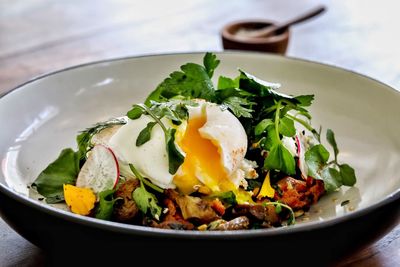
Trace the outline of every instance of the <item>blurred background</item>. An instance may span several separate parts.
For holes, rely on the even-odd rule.
[[[220,33],[225,24],[237,20],[258,18],[280,22],[291,18],[319,4],[327,6],[327,11],[319,16],[290,28],[291,32],[287,55],[318,61],[340,66],[366,74],[394,86],[398,86],[400,82],[400,48],[400,40],[398,27],[400,20],[398,13],[400,5],[397,0],[368,1],[358,0],[232,0],[228,1],[198,0],[185,1],[181,0],[158,1],[154,0],[101,0],[97,1],[79,0],[58,1],[50,0],[0,0],[0,92],[4,92],[31,77],[81,63],[118,57],[147,54],[195,51],[223,51]]]
[[[357,0],[233,0],[226,1],[208,0],[171,0],[167,1],[147,0],[100,0],[96,1],[80,0],[59,1],[53,0],[0,0],[0,96],[14,87],[36,76],[79,64],[120,57],[166,53],[201,51],[223,51],[221,31],[225,24],[238,20],[249,19],[264,19],[280,22],[287,20],[322,3],[328,9],[323,14],[308,21],[291,27],[289,44],[286,51],[286,55],[335,65],[364,74],[400,89],[400,39],[399,35],[400,15],[400,2],[396,0],[367,1]],[[364,249],[345,261],[342,266],[398,266],[400,259],[400,226],[374,245]],[[6,262],[12,266],[34,266],[40,262],[43,256],[41,251],[17,235],[0,218],[0,264]]]

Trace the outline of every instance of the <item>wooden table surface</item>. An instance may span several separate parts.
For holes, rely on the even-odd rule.
[[[282,21],[291,17],[318,4],[325,4],[328,10],[322,16],[293,27],[287,55],[323,62],[353,70],[377,79],[396,88],[400,88],[400,40],[398,28],[400,21],[398,0],[373,1],[353,0],[340,1],[294,0],[236,0],[226,1],[198,0],[186,1],[182,0],[156,1],[109,0],[93,1],[72,0],[64,1],[38,0],[1,0],[0,5],[0,95],[21,83],[36,76],[78,64],[117,57],[158,53],[198,51],[223,51],[220,32],[223,25],[236,19],[261,18]],[[380,240],[333,265],[337,266],[400,266],[400,225]],[[43,251],[28,242],[13,231],[5,222],[0,219],[0,266],[43,266],[46,260]]]

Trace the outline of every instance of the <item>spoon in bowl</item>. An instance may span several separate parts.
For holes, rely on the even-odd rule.
[[[321,5],[314,8],[292,19],[285,22],[268,26],[260,29],[254,30],[251,31],[246,34],[246,37],[253,38],[264,38],[272,35],[277,32],[295,24],[302,22],[318,15],[325,11],[325,7]]]

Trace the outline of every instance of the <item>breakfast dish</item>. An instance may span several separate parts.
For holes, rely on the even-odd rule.
[[[287,95],[279,92],[280,84],[264,81],[240,69],[239,76],[231,78],[220,76],[216,85],[211,79],[220,62],[213,53],[206,53],[202,64],[188,63],[169,75],[147,98],[143,103],[134,103],[131,109],[123,116],[99,123],[79,133],[77,137],[77,149],[67,148],[61,151],[59,157],[42,171],[32,185],[45,199],[47,203],[65,202],[73,213],[101,219],[167,229],[198,230],[235,230],[279,227],[294,224],[297,217],[303,214],[325,194],[335,191],[343,185],[352,186],[357,182],[354,168],[340,160],[334,133],[331,129],[314,128],[308,108],[314,100],[314,95]]]

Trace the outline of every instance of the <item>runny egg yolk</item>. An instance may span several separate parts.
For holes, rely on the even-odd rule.
[[[222,192],[235,190],[235,186],[230,180],[228,174],[225,169],[222,162],[220,153],[218,148],[211,140],[204,138],[200,135],[199,130],[206,122],[206,116],[198,116],[189,120],[185,133],[182,138],[178,143],[181,148],[186,154],[184,162],[181,166],[181,170],[174,178],[174,183],[181,192],[185,194],[189,194],[195,191],[194,187],[197,185],[203,184],[214,192]]]

